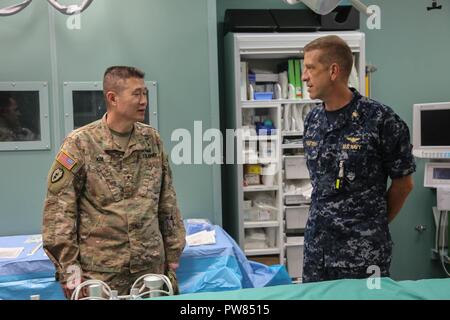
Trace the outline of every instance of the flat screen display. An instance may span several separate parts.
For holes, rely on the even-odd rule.
[[[450,146],[450,110],[444,109],[446,110],[422,110],[420,120],[421,118],[421,146]]]
[[[433,171],[433,179],[446,180],[450,180],[450,168],[434,168]]]

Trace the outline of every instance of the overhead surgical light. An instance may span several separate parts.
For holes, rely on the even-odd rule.
[[[312,10],[318,14],[323,15],[329,14],[332,11],[340,4],[341,0],[281,0],[284,2],[291,5],[300,3],[304,3],[307,6]],[[369,16],[373,13],[368,11],[368,7],[358,0],[350,0],[353,6],[359,11]]]
[[[92,0],[83,0],[83,1],[81,5],[70,5],[68,6],[62,5],[55,0],[47,0],[53,7],[61,13],[65,14],[66,15],[71,15],[78,14],[82,12],[89,7],[89,5],[94,1]]]
[[[57,10],[61,13],[68,15],[73,15],[78,14],[82,12],[89,7],[93,0],[85,0],[79,5],[67,5],[69,6],[62,5],[56,0],[47,0],[49,4],[50,4]],[[0,9],[0,16],[8,16],[13,15],[21,11],[27,7],[33,0],[26,0],[21,3],[14,5],[8,6]]]
[[[21,11],[25,8],[30,4],[32,0],[26,0],[21,3],[3,8],[0,9],[0,16],[8,16],[13,15]]]

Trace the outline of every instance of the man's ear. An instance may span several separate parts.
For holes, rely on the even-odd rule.
[[[331,80],[334,81],[339,77],[340,72],[340,68],[338,64],[337,63],[333,63],[330,67],[329,71]]]
[[[116,93],[112,91],[108,91],[105,96],[107,101],[108,106],[109,105],[114,105],[114,107],[117,103],[117,97]]]

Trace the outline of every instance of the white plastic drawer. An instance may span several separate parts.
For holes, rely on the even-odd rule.
[[[303,264],[304,238],[304,237],[288,237],[285,245],[286,249],[286,263],[288,272],[291,278],[302,278]]]
[[[287,205],[291,206],[294,205],[299,205],[303,203],[307,203],[311,202],[307,200],[303,195],[299,194],[285,194],[284,197],[284,204]]]
[[[306,158],[303,156],[285,156],[284,159],[285,171],[285,175],[286,179],[309,179],[309,174],[306,163]]]
[[[307,221],[309,212],[309,206],[297,206],[293,207],[285,207],[285,211],[286,227],[288,229],[304,229],[306,226]]]

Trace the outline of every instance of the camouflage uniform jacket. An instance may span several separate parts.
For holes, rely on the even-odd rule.
[[[119,272],[127,267],[132,273],[147,270],[157,273],[164,273],[164,264],[178,261],[185,244],[185,230],[177,204],[168,159],[164,151],[158,132],[149,126],[136,122],[126,151],[113,141],[112,135],[106,124],[105,117],[74,131],[66,138],[56,159],[49,173],[47,196],[45,202],[43,222],[43,232],[44,248],[56,267],[62,281],[69,276],[67,268],[72,265],[80,266],[84,270],[103,272]]]
[[[411,151],[409,130],[405,122],[390,108],[360,95],[356,90],[352,89],[353,98],[349,105],[341,112],[333,125],[329,125],[323,104],[312,110],[305,119],[304,143],[307,163],[313,187],[312,202],[305,232],[305,242],[304,263],[311,263],[334,267],[352,268],[375,264],[382,265],[390,264],[392,247],[387,218],[387,176],[393,179],[411,175],[415,170],[415,163]]]

